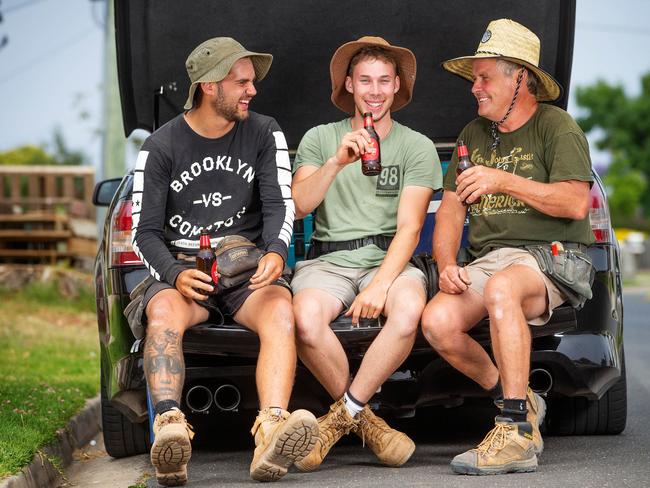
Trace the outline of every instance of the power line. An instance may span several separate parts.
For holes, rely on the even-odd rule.
[[[30,69],[36,66],[41,61],[46,58],[50,57],[54,54],[59,54],[90,35],[96,32],[96,28],[91,28],[80,33],[76,36],[67,40],[64,42],[57,45],[42,53],[38,56],[24,63],[7,75],[0,78],[0,84],[2,84]]]

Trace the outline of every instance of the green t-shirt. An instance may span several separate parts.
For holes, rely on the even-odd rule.
[[[535,113],[523,126],[512,132],[499,134],[500,143],[496,150],[491,150],[490,121],[481,117],[467,124],[459,136],[467,145],[471,161],[475,164],[501,169],[525,178],[546,183],[570,180],[593,182],[588,145],[583,132],[567,112],[552,105],[540,104]],[[476,256],[482,256],[492,248],[514,246],[558,240],[590,244],[593,240],[589,217],[579,220],[553,217],[540,212],[508,194],[495,193],[482,195],[479,201],[468,207],[470,252]],[[449,169],[445,176],[444,189],[455,191],[457,155],[454,151]]]
[[[314,238],[323,241],[345,241],[373,235],[394,235],[397,227],[397,210],[402,189],[406,186],[418,186],[430,188],[435,190],[441,188],[442,180],[439,158],[433,142],[423,135],[393,120],[393,124],[389,133],[380,143],[382,170],[379,175],[370,177],[362,174],[359,161],[348,165],[339,172],[316,211]],[[298,148],[294,163],[294,172],[303,165],[320,166],[335,154],[343,136],[352,130],[350,118],[341,121],[314,127],[305,134]],[[321,256],[323,260],[345,267],[371,267],[380,265],[386,253],[375,245],[370,245],[351,251],[338,251]]]

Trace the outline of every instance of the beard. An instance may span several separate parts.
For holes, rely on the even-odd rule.
[[[222,86],[219,82],[217,85],[217,97],[211,102],[211,106],[215,113],[230,122],[242,121],[248,118],[248,112],[240,113],[237,107],[238,101],[229,102],[226,98]]]

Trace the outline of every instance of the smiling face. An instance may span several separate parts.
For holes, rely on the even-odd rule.
[[[353,67],[350,76],[346,77],[345,85],[348,92],[352,93],[355,106],[355,116],[360,116],[366,112],[372,112],[374,121],[379,121],[388,114],[393,103],[395,94],[399,90],[400,82],[393,64],[379,58],[364,58]]]
[[[491,58],[489,59],[478,59],[473,61],[472,70],[474,79],[471,91],[478,103],[478,114],[486,119],[497,122],[504,117],[512,101],[516,87],[517,73],[516,69],[509,75],[506,74],[498,67],[496,59]]]
[[[243,58],[234,63],[228,75],[221,81],[217,83],[217,90],[216,97],[210,101],[211,106],[216,114],[231,122],[245,120],[249,114],[248,110],[250,101],[257,93],[254,86],[255,76],[255,71],[252,62],[249,58]]]

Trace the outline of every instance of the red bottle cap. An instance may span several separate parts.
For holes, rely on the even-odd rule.
[[[209,234],[205,233],[202,233],[200,236],[200,247],[211,247],[210,237]]]
[[[458,152],[457,156],[459,160],[462,157],[468,156],[468,150],[466,145],[461,141],[459,141],[458,144]]]

